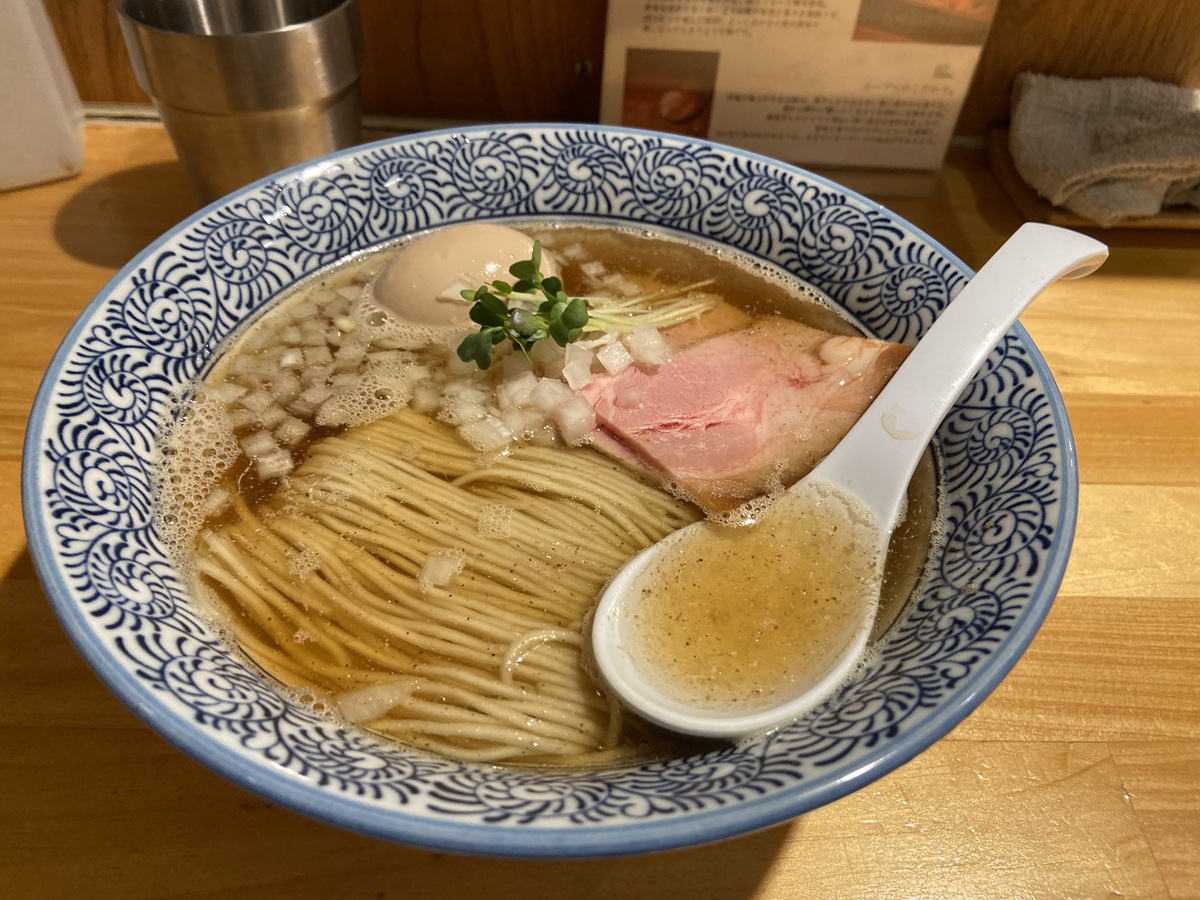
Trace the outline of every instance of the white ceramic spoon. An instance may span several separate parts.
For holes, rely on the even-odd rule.
[[[737,684],[741,672],[714,670],[709,688],[696,688],[669,659],[675,617],[653,610],[655,583],[664,579],[663,571],[706,556],[717,581],[731,580],[716,592],[723,598],[738,591],[758,563],[745,566],[739,558],[711,564],[732,529],[702,521],[669,535],[631,560],[609,584],[594,613],[591,636],[594,658],[603,679],[620,700],[640,716],[674,731],[700,736],[734,738],[760,732],[800,716],[830,696],[861,664],[876,611],[889,537],[900,518],[908,481],[935,431],[981,365],[1031,301],[1056,279],[1080,277],[1095,271],[1107,257],[1107,247],[1091,238],[1052,226],[1026,223],[1011,237],[946,308],[857,423],[824,461],[782,496],[768,514],[777,534],[812,515],[850,516],[845,525],[854,531],[862,551],[853,583],[848,598],[838,591],[837,604],[847,612],[823,658],[802,676],[776,692],[715,701],[712,694]],[[791,570],[773,585],[793,604],[795,557],[790,553],[778,566]],[[830,533],[823,520],[799,543],[819,554]],[[761,642],[742,651],[741,663],[752,663],[747,654],[771,655]],[[753,552],[757,540],[741,541],[741,553]],[[656,633],[652,624],[661,614],[668,625]],[[699,646],[712,636],[696,632]],[[740,602],[761,599],[744,593]]]

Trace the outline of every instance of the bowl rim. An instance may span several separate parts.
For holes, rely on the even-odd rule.
[[[402,808],[382,808],[339,793],[328,792],[281,767],[241,758],[193,722],[162,706],[154,692],[114,658],[101,641],[59,569],[39,497],[38,478],[47,409],[62,370],[97,311],[107,303],[110,295],[139,265],[220,206],[281,181],[377,149],[455,136],[564,130],[672,140],[759,162],[818,184],[886,217],[933,250],[967,279],[975,273],[954,254],[910,221],[843,185],[791,163],[711,140],[594,123],[521,122],[450,127],[384,138],[328,154],[266,176],[207,205],[176,224],[134,255],[79,312],[49,363],[32,405],[22,451],[21,490],[24,523],[30,554],[44,593],[71,642],[109,689],[159,735],[216,773],[274,803],[347,830],[423,849],[500,858],[592,858],[631,855],[706,844],[779,824],[850,794],[905,764],[945,735],[973,712],[1010,672],[1044,621],[1062,582],[1075,533],[1078,511],[1078,476],[1075,444],[1063,398],[1043,356],[1019,321],[1010,332],[1028,355],[1028,362],[1046,389],[1046,399],[1061,447],[1061,492],[1056,537],[1037,591],[1013,623],[1003,643],[989,652],[989,663],[947,694],[931,715],[893,740],[867,763],[835,766],[821,784],[757,799],[752,803],[699,811],[669,819],[588,827],[539,826],[507,830],[489,824],[411,815]],[[304,276],[271,296],[291,290]]]

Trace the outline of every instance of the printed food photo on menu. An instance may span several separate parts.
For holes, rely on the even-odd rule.
[[[984,43],[998,0],[862,0],[853,37],[856,41],[899,42],[969,46],[980,46]]]
[[[622,106],[622,125],[706,138],[708,134],[719,56],[716,52],[630,48],[626,55],[626,70]]]

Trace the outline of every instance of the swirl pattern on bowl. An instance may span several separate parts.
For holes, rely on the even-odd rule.
[[[885,210],[844,189],[783,163],[704,142],[603,127],[522,126],[427,134],[361,147],[253,185],[184,222],[129,264],[85,311],[50,368],[31,421],[23,482],[30,545],[48,594],[72,639],[113,689],[167,736],[212,767],[284,804],[358,831],[438,849],[510,856],[579,856],[641,852],[717,839],[784,820],[849,792],[907,760],[953,727],[1006,673],[1041,623],[1060,581],[1073,528],[1075,485],[1071,442],[1062,404],[1037,351],[1019,327],[1007,336],[939,432],[945,490],[945,536],[922,591],[851,685],[821,709],[767,736],[690,758],[602,770],[563,772],[467,765],[419,754],[330,722],[306,698],[268,686],[196,615],[153,527],[151,485],[154,441],[179,389],[203,371],[222,342],[287,287],[330,264],[413,232],[459,221],[560,217],[665,228],[735,247],[808,280],[882,338],[914,342],[962,286],[970,272],[940,246]]]

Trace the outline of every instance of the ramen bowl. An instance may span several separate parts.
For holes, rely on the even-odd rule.
[[[1073,533],[1077,489],[1072,445],[1064,407],[1042,358],[1020,326],[1010,331],[961,398],[937,435],[944,522],[920,588],[854,679],[822,707],[770,734],[673,759],[586,769],[519,768],[462,763],[411,750],[324,717],[246,664],[207,623],[167,554],[155,520],[150,459],[179,390],[207,370],[224,339],[309,275],[403,236],[460,221],[565,219],[639,226],[720,243],[814,284],[876,337],[916,342],[972,273],[935,241],[887,210],[823,178],[755,154],[692,139],[606,127],[530,125],[433,132],[357,147],[261,181],[208,207],[170,231],[130,262],[83,312],[54,358],[36,401],[27,436],[22,486],[28,539],[45,591],[68,634],[97,673],[121,699],[179,748],[233,781],[283,806],[354,831],[429,849],[508,857],[584,857],[643,853],[722,839],[784,821],[855,791],[907,761],[952,729],[999,683],[1027,646],[1049,609],[1063,574]]]

